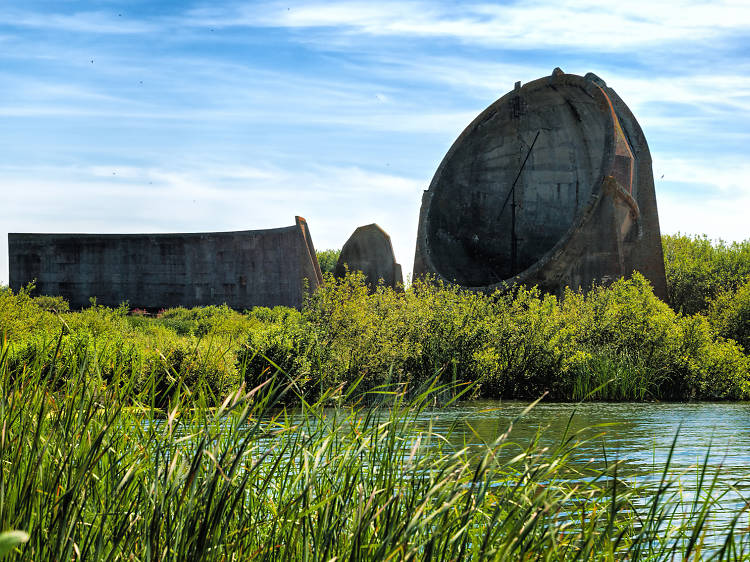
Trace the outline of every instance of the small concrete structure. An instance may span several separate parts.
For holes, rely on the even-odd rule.
[[[306,286],[312,291],[322,283],[322,276],[306,221],[298,216],[294,226],[264,230],[179,234],[9,234],[10,287],[17,290],[36,279],[36,294],[63,295],[74,309],[88,306],[90,297],[96,297],[98,304],[116,306],[127,300],[132,308],[158,309],[181,306],[190,307],[225,303],[235,309],[248,309],[254,306],[301,306]]]
[[[334,271],[334,277],[343,277],[346,272],[346,266],[351,271],[362,271],[366,277],[366,281],[371,287],[376,285],[381,279],[386,286],[395,288],[403,283],[401,266],[396,262],[390,238],[384,230],[376,224],[370,224],[365,226],[358,227],[344,245]]]
[[[415,256],[414,275],[432,274],[441,280],[488,292],[515,284],[539,285],[543,290],[559,294],[565,286],[587,289],[595,282],[605,283],[638,270],[650,280],[657,295],[666,300],[666,283],[650,153],[640,125],[620,97],[596,75],[576,76],[555,69],[552,75],[523,85],[516,83],[515,89],[489,106],[460,135],[442,161],[422,199]]]

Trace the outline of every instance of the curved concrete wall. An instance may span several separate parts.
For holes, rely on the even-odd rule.
[[[88,306],[90,297],[96,297],[98,304],[114,307],[126,299],[132,308],[156,309],[180,306],[190,307],[224,303],[235,309],[280,305],[297,307],[301,305],[306,284],[313,290],[321,284],[322,277],[305,219],[297,216],[295,225],[281,228],[249,231],[176,234],[9,234],[10,285],[15,291],[35,279],[37,294],[62,295],[74,309]]]
[[[552,75],[517,87],[488,107],[463,131],[444,158],[423,197],[416,245],[414,275],[428,274],[478,290],[490,291],[515,283],[537,284],[547,291],[558,292],[565,286],[588,288],[594,282],[605,282],[638,270],[647,275],[659,297],[666,298],[664,269],[649,150],[638,123],[617,94],[595,75],[575,76],[556,69]]]

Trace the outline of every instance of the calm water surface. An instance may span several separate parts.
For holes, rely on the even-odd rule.
[[[624,474],[645,479],[658,477],[668,458],[675,436],[677,440],[671,463],[671,475],[679,478],[688,496],[694,488],[697,475],[696,466],[704,464],[706,454],[710,452],[708,463],[710,476],[718,472],[718,483],[722,490],[733,488],[722,503],[724,507],[731,510],[743,505],[750,499],[750,403],[590,403],[580,404],[558,403],[540,403],[519,419],[516,419],[528,405],[524,402],[504,401],[475,401],[448,408],[427,410],[419,419],[426,429],[431,422],[434,431],[448,436],[454,445],[479,445],[482,441],[491,442],[506,430],[516,418],[509,440],[525,447],[541,430],[541,444],[554,447],[564,437],[567,424],[569,433],[581,431],[581,436],[589,439],[576,451],[575,462],[602,467],[605,454],[608,460],[621,460]]]

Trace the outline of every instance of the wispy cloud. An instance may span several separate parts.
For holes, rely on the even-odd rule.
[[[377,3],[356,1],[310,2],[291,6],[287,3],[236,3],[226,7],[201,7],[188,12],[189,20],[193,25],[228,26],[261,26],[324,30],[331,34],[366,34],[374,36],[393,36],[435,38],[442,37],[468,44],[515,49],[543,48],[564,46],[579,50],[594,48],[607,51],[621,51],[673,41],[699,41],[715,38],[725,31],[750,28],[750,6],[743,2],[728,0],[707,4],[685,0],[660,4],[643,0],[612,4],[589,0],[571,0],[552,3],[541,1],[513,2],[501,5],[489,3],[445,3],[389,0]]]
[[[747,226],[746,209],[750,208],[750,195],[742,193],[729,197],[703,198],[697,202],[679,192],[658,193],[659,197],[658,203],[661,233],[672,234],[679,232],[690,234],[705,234],[714,239],[722,238],[726,240],[744,240],[749,239]]]
[[[0,25],[14,27],[54,30],[75,33],[110,34],[122,35],[150,33],[157,30],[162,26],[143,21],[135,21],[114,10],[108,12],[100,11],[88,11],[69,14],[49,12],[41,13],[28,10],[7,9],[0,9]]]
[[[0,233],[3,239],[8,232],[186,232],[270,228],[292,224],[295,213],[305,216],[310,223],[316,245],[321,248],[340,247],[357,226],[376,221],[393,235],[397,254],[411,265],[420,194],[427,180],[367,170],[359,167],[312,166],[306,169],[290,170],[272,166],[244,166],[229,162],[209,161],[203,164],[194,164],[181,170],[115,165],[43,167],[31,169],[15,166],[0,167],[0,183],[26,195],[22,198],[14,198],[0,209],[0,223],[6,231]],[[7,279],[7,245],[0,247],[0,280]],[[389,205],[378,207],[385,200]]]
[[[658,158],[654,164],[659,176],[663,175],[665,180],[677,184],[683,184],[685,190],[689,190],[693,186],[697,185],[701,187],[704,193],[711,193],[706,199],[726,199],[727,195],[750,197],[750,184],[747,180],[750,175],[750,163],[746,159],[730,158],[723,158],[713,155],[706,156],[702,159],[693,159],[670,157]]]
[[[704,112],[715,113],[729,111],[734,113],[745,112],[750,105],[750,65],[745,65],[745,68],[735,68],[733,73],[717,72],[710,75],[700,74],[689,74],[649,77],[621,77],[611,80],[620,94],[628,100],[628,104],[636,108],[641,107],[653,102],[691,105],[699,108]]]
[[[318,247],[340,247],[356,226],[376,221],[389,232],[405,272],[411,268],[421,193],[451,142],[479,112],[514,86],[550,73],[555,65],[574,73],[596,72],[623,97],[643,127],[652,150],[663,230],[698,231],[725,237],[747,237],[743,210],[749,207],[747,145],[750,140],[750,70],[744,38],[750,30],[750,3],[728,0],[709,4],[679,0],[665,4],[642,0],[611,4],[590,0],[534,0],[466,3],[412,0],[267,2],[198,0],[197,4],[132,2],[121,15],[113,3],[94,10],[80,10],[81,3],[58,3],[41,11],[33,2],[0,10],[0,191],[0,226],[13,230],[120,232],[232,230],[290,225],[295,213],[307,216]],[[7,278],[7,247],[0,243],[0,281]]]

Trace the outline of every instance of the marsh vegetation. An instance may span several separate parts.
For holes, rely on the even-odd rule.
[[[515,417],[492,434],[469,442],[457,438],[453,426],[435,429],[432,411],[472,398],[543,400],[746,400],[750,394],[750,358],[747,353],[750,303],[748,242],[705,250],[704,238],[664,237],[671,307],[659,300],[641,275],[584,293],[568,291],[561,300],[527,287],[508,294],[481,295],[434,283],[415,282],[401,293],[381,286],[373,293],[356,273],[334,281],[309,296],[302,310],[279,308],[236,312],[224,306],[165,310],[155,313],[96,305],[74,312],[57,296],[33,296],[32,287],[19,291],[0,289],[0,531],[0,546],[27,560],[121,559],[162,560],[295,560],[600,559],[605,560],[740,559],[748,557],[746,504],[734,502],[728,514],[722,503],[728,491],[706,457],[698,460],[688,500],[670,470],[673,449],[640,480],[606,454],[590,466],[573,460],[591,435],[571,422],[553,439],[517,437]],[[717,263],[730,263],[732,275],[722,273]]]

